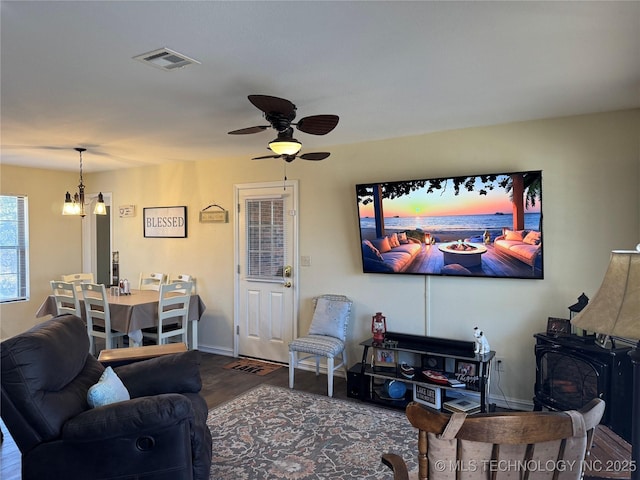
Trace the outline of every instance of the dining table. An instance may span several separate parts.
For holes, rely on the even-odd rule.
[[[111,329],[121,332],[126,332],[132,342],[132,346],[141,346],[143,337],[142,329],[157,327],[158,323],[159,290],[136,290],[132,289],[130,294],[112,294],[109,288],[107,294],[111,318]],[[191,294],[188,315],[188,325],[189,349],[198,349],[198,323],[206,307],[199,295]],[[40,306],[36,313],[37,318],[49,315],[57,315],[57,309],[54,295],[49,295]],[[84,301],[80,292],[79,297],[82,318],[86,321]]]

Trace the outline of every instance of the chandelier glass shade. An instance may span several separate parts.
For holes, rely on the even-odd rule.
[[[83,182],[83,165],[82,152],[86,151],[86,148],[76,147],[75,150],[79,152],[80,160],[80,176],[78,190],[72,197],[69,191],[66,192],[62,213],[64,215],[72,215],[84,217],[86,215],[85,210],[85,186]],[[97,215],[106,215],[107,213],[103,195],[100,191],[93,213]]]

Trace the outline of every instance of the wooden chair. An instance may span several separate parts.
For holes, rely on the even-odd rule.
[[[600,399],[594,399],[579,411],[559,412],[519,412],[478,414],[470,416],[463,414],[447,415],[412,402],[406,407],[406,414],[411,425],[418,429],[418,480],[492,480],[496,478],[567,480],[581,480],[585,458],[590,450],[594,431],[604,412],[605,402]],[[405,462],[397,454],[383,454],[382,461],[394,470],[394,480],[409,480],[409,476]]]
[[[94,277],[93,273],[77,273],[75,274],[61,275],[62,282],[68,282],[72,283],[76,285],[76,290],[81,292],[80,283],[95,283]]]
[[[90,352],[95,356],[95,345],[94,338],[103,338],[105,341],[105,349],[110,349],[114,348],[114,343],[123,337],[127,335],[127,332],[114,331],[111,327],[111,318],[110,309],[105,286],[103,284],[83,283],[81,285],[84,301],[86,317],[87,331],[90,342]]]
[[[159,291],[161,284],[165,283],[166,274],[162,273],[141,273],[139,283],[139,290],[154,290]]]
[[[77,293],[76,286],[74,283],[61,281],[50,281],[52,292],[56,303],[57,315],[67,314],[72,314],[82,318],[82,314]]]
[[[191,282],[193,286],[191,294],[196,294],[196,286],[195,279],[192,275],[186,274],[169,274],[167,277],[167,284],[179,282]]]
[[[325,357],[328,381],[328,396],[333,397],[333,376],[336,369],[343,368],[347,377],[347,357],[345,349],[346,332],[350,316],[352,303],[346,296],[327,294],[313,299],[314,307],[314,315],[307,336],[300,337],[289,343],[290,360],[289,365],[289,386],[292,390],[294,386],[294,372],[300,361],[311,358],[315,358],[315,367],[316,375],[319,376],[320,359]],[[336,366],[334,360],[340,354],[342,361]],[[308,355],[298,358],[299,353]]]
[[[164,344],[168,343],[168,338],[180,336],[183,343],[187,344],[188,316],[192,286],[191,282],[177,282],[170,284],[164,284],[160,285],[160,289],[158,309],[158,324],[157,328],[151,329],[143,329],[143,336],[154,339],[158,345]]]

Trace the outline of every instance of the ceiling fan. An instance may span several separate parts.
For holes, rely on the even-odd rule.
[[[282,158],[287,162],[291,162],[296,158],[316,161],[325,159],[331,154],[327,152],[320,152],[297,155],[303,145],[293,137],[293,125],[302,132],[315,135],[324,135],[332,131],[338,123],[339,119],[338,115],[316,115],[304,117],[297,122],[293,122],[296,116],[296,106],[288,100],[268,95],[249,95],[248,99],[256,107],[263,112],[264,117],[270,125],[260,125],[232,131],[227,133],[235,135],[259,133],[269,128],[275,129],[278,133],[277,138],[269,143],[269,148],[276,154],[252,158],[256,159]]]

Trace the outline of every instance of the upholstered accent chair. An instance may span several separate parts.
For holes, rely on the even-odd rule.
[[[292,341],[289,345],[290,358],[289,367],[289,387],[293,389],[295,370],[301,361],[311,358],[315,358],[315,373],[319,375],[321,358],[325,358],[328,381],[328,396],[333,397],[333,376],[335,371],[340,368],[344,369],[346,379],[347,371],[347,357],[345,349],[345,343],[348,324],[351,313],[352,301],[342,295],[327,294],[313,299],[314,311],[312,322],[308,334]],[[341,362],[335,365],[335,359],[338,355]],[[298,353],[306,356],[298,357]]]
[[[113,368],[105,367],[89,353],[89,341],[84,323],[78,316],[68,314],[53,318],[21,334],[6,340],[0,345],[1,363],[1,393],[0,414],[22,455],[22,480],[87,478],[91,479],[125,479],[166,480],[209,479],[213,439],[206,423],[208,411],[204,398],[200,394],[199,352],[193,351],[159,357]]]
[[[589,454],[594,432],[604,412],[605,401],[595,398],[579,411],[555,412],[540,411],[528,412],[496,412],[467,416],[463,413],[445,414],[412,402],[406,407],[406,414],[411,425],[418,429],[418,475],[410,475],[402,458],[395,454],[383,454],[382,461],[394,470],[394,480],[407,480],[415,478],[419,480],[488,480],[496,478],[528,478],[556,480],[582,480],[584,461]]]

